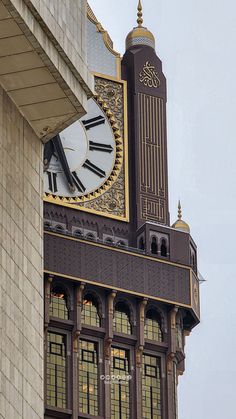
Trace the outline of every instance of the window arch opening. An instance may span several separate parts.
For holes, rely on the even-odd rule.
[[[82,324],[88,325],[91,326],[100,327],[101,325],[101,320],[99,314],[98,300],[92,295],[87,293],[83,299],[83,303],[81,320]]]
[[[112,238],[111,237],[107,237],[105,241],[105,243],[109,244],[113,244],[114,243]]]
[[[139,249],[144,251],[145,249],[145,244],[143,236],[139,239]]]
[[[49,312],[50,316],[59,318],[64,320],[68,320],[69,318],[68,299],[66,294],[63,288],[59,286],[57,286],[52,288]]]
[[[61,225],[59,224],[55,226],[55,230],[58,232],[64,232],[65,230],[65,228]]]
[[[164,239],[162,239],[161,244],[161,256],[166,257],[167,257],[167,247],[166,240]]]
[[[94,234],[92,233],[88,233],[86,236],[87,239],[90,240],[95,241],[95,239],[96,239]]]
[[[113,322],[113,327],[115,332],[127,334],[132,334],[132,328],[130,320],[130,311],[128,306],[123,302],[118,302],[115,306]]]
[[[159,342],[163,342],[163,336],[161,324],[161,319],[160,315],[156,310],[152,309],[147,311],[146,316],[144,334],[145,338],[151,340]]]
[[[74,235],[77,237],[83,237],[83,232],[79,229],[78,229],[74,231]]]
[[[158,249],[157,238],[153,236],[152,238],[151,247],[151,253],[154,254],[158,254]]]

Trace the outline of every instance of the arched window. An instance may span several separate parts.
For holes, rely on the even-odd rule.
[[[82,315],[81,320],[82,324],[88,325],[91,326],[99,327],[101,326],[101,322],[100,317],[98,311],[98,303],[96,299],[93,295],[88,294],[84,296],[83,302]]]
[[[167,248],[166,241],[167,240],[163,239],[161,241],[161,256],[166,257],[167,255]]]
[[[113,244],[113,239],[111,237],[107,237],[105,241],[107,244]]]
[[[192,257],[192,266],[195,267],[195,256],[193,252]]]
[[[162,342],[163,340],[163,336],[161,328],[161,319],[159,314],[156,310],[152,309],[148,311],[147,310],[145,325],[144,335],[146,339],[154,340],[155,341]]]
[[[55,226],[55,230],[58,232],[64,232],[65,230],[63,226],[58,224],[58,225]]]
[[[127,244],[123,241],[122,240],[118,241],[117,245],[120,247],[125,247],[126,245]]]
[[[86,239],[91,240],[93,240],[94,242],[95,238],[95,235],[93,233],[89,233],[86,235]]]
[[[144,239],[142,236],[139,240],[139,249],[141,250],[145,250],[145,246]]]
[[[68,320],[69,318],[69,314],[67,298],[66,294],[63,288],[59,286],[57,286],[52,289],[51,294],[50,308],[49,310],[50,316],[59,318],[64,320]]]
[[[79,230],[75,230],[74,233],[74,235],[77,237],[83,237],[83,235],[82,231],[78,229]]]
[[[114,331],[120,333],[130,334],[132,333],[132,329],[130,319],[130,312],[128,307],[125,303],[121,302],[118,302],[115,306],[114,316],[113,321],[113,325]]]
[[[151,247],[151,253],[153,254],[157,254],[158,252],[158,246],[156,237],[153,236],[152,238]]]

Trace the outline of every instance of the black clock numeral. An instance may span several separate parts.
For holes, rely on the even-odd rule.
[[[92,163],[88,160],[87,159],[83,165],[84,168],[86,168],[101,178],[104,178],[106,175],[105,171],[104,171]]]
[[[85,187],[78,177],[75,171],[73,173],[72,171],[72,176],[74,184],[78,190],[78,191],[83,193],[83,191],[84,193],[86,189]]]
[[[92,151],[97,150],[95,151],[100,151],[110,153],[113,151],[113,147],[110,145],[105,144],[101,143],[96,143],[92,141],[90,141],[89,144],[89,149]]]
[[[95,127],[100,125],[105,124],[105,119],[102,115],[86,120],[82,121],[83,124],[86,130],[88,130]]]
[[[49,187],[49,189],[52,193],[56,193],[58,191],[57,184],[57,173],[52,172],[48,171],[47,171]]]

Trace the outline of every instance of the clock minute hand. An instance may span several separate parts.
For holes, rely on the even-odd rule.
[[[60,161],[68,183],[70,191],[73,192],[74,192],[75,189],[73,180],[72,176],[67,159],[65,153],[61,140],[60,135],[56,135],[52,140],[53,144],[57,154]]]

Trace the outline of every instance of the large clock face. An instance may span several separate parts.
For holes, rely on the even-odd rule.
[[[99,105],[95,99],[88,100],[88,114],[64,130],[55,138],[45,146],[44,159],[45,166],[44,183],[45,193],[69,198],[85,197],[101,189],[104,184],[109,178],[114,170],[117,151],[117,144],[115,132],[107,115],[107,109]]]

